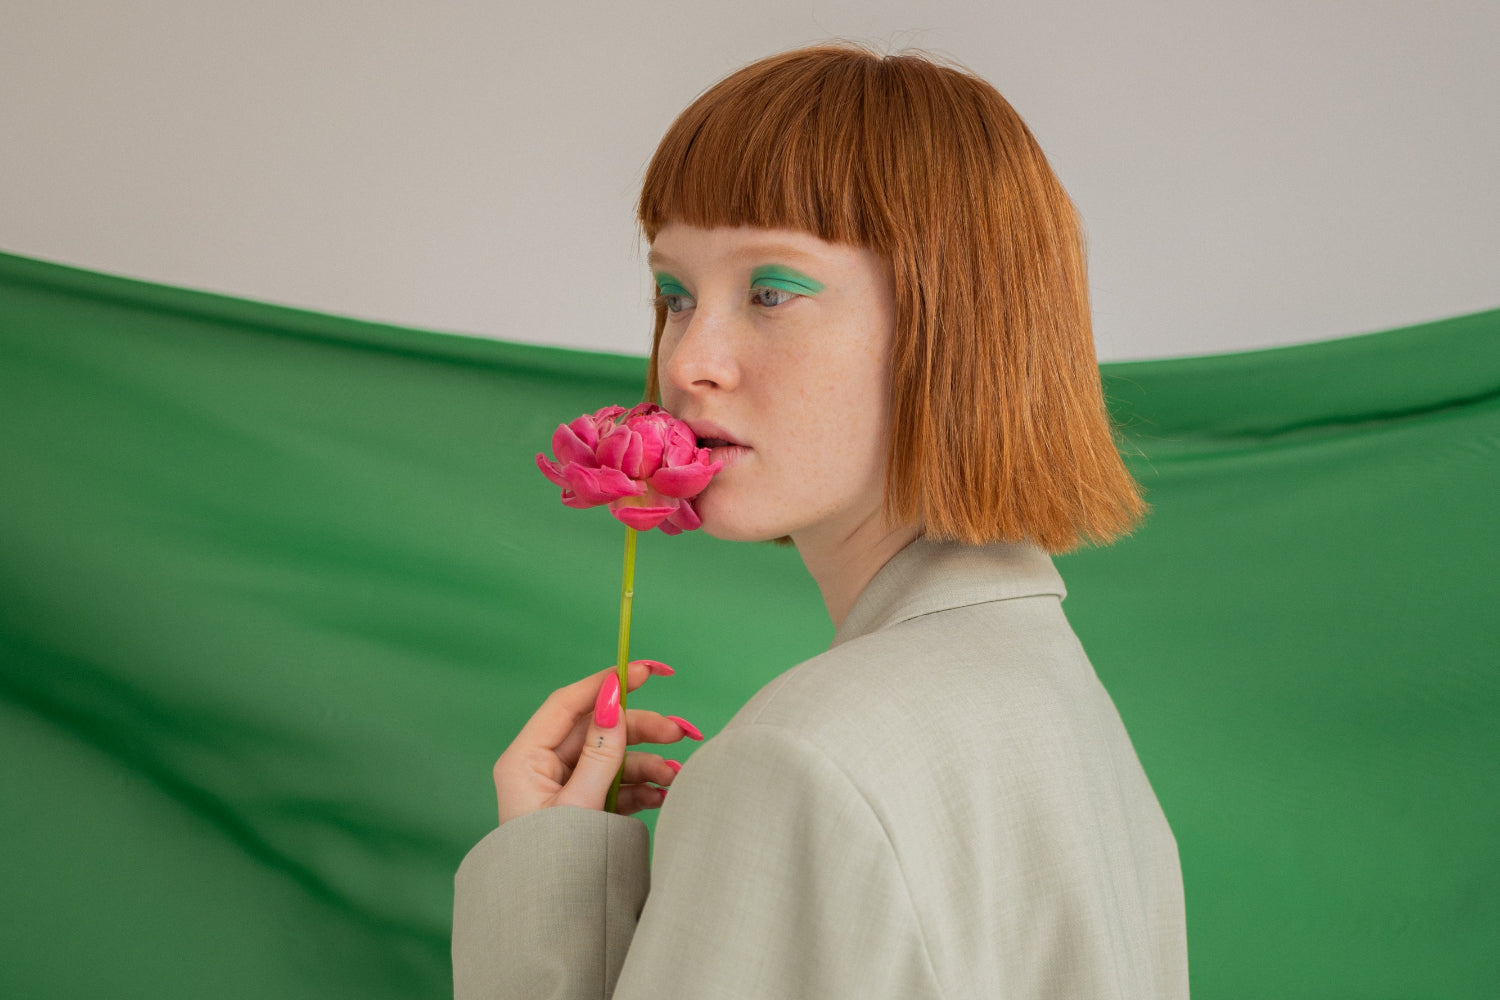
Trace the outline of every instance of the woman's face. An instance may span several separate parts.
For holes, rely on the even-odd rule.
[[[674,223],[659,231],[648,259],[668,312],[657,355],[664,407],[688,423],[725,466],[695,504],[710,535],[731,540],[765,540],[790,534],[797,543],[837,544],[881,515],[888,430],[888,402],[895,308],[891,277],[884,261],[870,250],[829,243],[801,231],[736,228],[702,229]]]

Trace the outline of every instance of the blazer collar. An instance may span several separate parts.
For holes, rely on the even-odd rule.
[[[938,611],[1001,600],[1044,595],[1067,596],[1063,582],[1046,553],[1032,544],[998,543],[982,546],[933,541],[920,536],[886,563],[864,589],[832,641],[831,647],[907,620]]]

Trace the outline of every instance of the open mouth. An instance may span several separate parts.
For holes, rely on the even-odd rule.
[[[746,448],[742,443],[730,436],[726,428],[707,420],[689,422],[689,426],[693,429],[698,447],[714,450],[729,448]]]

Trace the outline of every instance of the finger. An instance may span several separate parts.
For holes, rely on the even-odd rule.
[[[628,709],[626,713],[627,719],[627,745],[679,743],[687,734],[680,720],[653,711],[640,709]],[[588,717],[578,719],[573,730],[555,749],[556,756],[570,765],[574,762],[583,746],[589,723]],[[702,735],[694,726],[692,731],[699,740]]]
[[[682,766],[678,761],[666,759],[659,755],[633,751],[626,754],[624,770],[623,783],[627,785],[640,784],[648,782],[664,786],[670,786]]]
[[[612,672],[604,677],[596,698],[593,714],[577,761],[570,776],[555,800],[556,805],[573,805],[596,810],[604,808],[608,792],[625,757],[626,724],[625,713],[619,707],[620,687],[617,675]]]
[[[702,740],[702,733],[685,720],[672,716],[666,716],[654,711],[630,709],[627,713],[629,717],[628,742],[633,745],[641,743],[670,744],[679,742],[685,737]]]
[[[667,797],[668,789],[646,784],[622,785],[617,802],[618,812],[623,815],[632,815],[646,809],[659,808]]]
[[[575,731],[575,727],[593,710],[595,699],[605,676],[616,673],[617,667],[609,667],[552,692],[521,730],[516,740],[531,745],[558,747]],[[653,660],[635,660],[628,664],[626,691],[632,691],[641,686],[650,676],[668,676],[673,672],[671,667]]]
[[[502,825],[510,819],[544,807],[559,791],[571,772],[551,751],[539,748],[528,749],[511,747],[497,760],[492,770],[498,808],[498,820]]]
[[[671,676],[675,674],[674,668],[662,662],[649,659],[638,660],[630,661],[630,666],[641,664],[646,666],[648,670],[648,676]]]

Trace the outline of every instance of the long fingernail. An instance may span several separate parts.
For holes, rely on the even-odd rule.
[[[686,735],[693,740],[700,741],[704,739],[702,732],[694,725],[681,717],[673,716],[665,716],[670,720],[678,724]]]
[[[606,678],[597,696],[595,711],[595,723],[600,728],[611,729],[616,726],[619,716],[620,686],[617,673],[611,672]]]
[[[675,773],[680,773],[683,765],[678,761],[671,759],[667,759],[663,762]]]
[[[638,663],[647,666],[650,673],[657,676],[671,676],[675,674],[675,669],[664,663],[658,661],[646,659],[631,661],[633,664]]]

